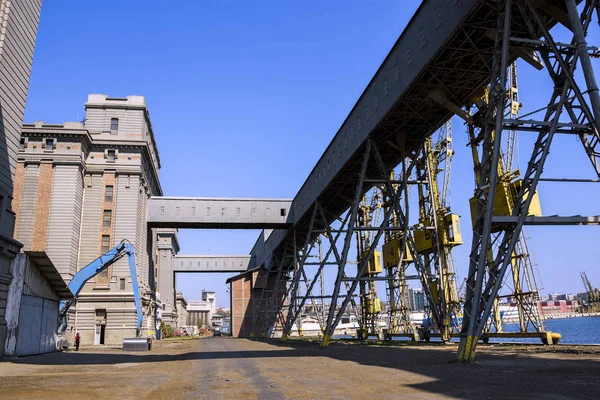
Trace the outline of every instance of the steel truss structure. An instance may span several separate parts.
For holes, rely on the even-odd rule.
[[[385,169],[378,145],[369,140],[363,150],[361,166],[353,200],[348,200],[349,209],[332,223],[330,217],[318,201],[313,208],[307,231],[302,237],[294,231],[293,244],[275,261],[273,270],[277,276],[276,287],[287,287],[284,299],[287,303],[284,311],[275,290],[264,289],[257,310],[265,309],[266,317],[260,321],[256,320],[253,329],[254,334],[272,336],[279,327],[285,340],[295,327],[302,334],[302,314],[310,301],[313,310],[321,309],[322,319],[317,316],[323,333],[323,345],[328,345],[343,315],[347,313],[357,316],[357,324],[353,327],[363,339],[373,335],[382,336],[377,317],[383,311],[374,285],[378,281],[385,281],[389,306],[387,337],[402,335],[416,339],[418,335],[412,324],[407,279],[418,279],[427,300],[429,318],[433,322],[424,335],[437,334],[448,341],[452,332],[456,333],[456,315],[459,311],[457,288],[451,260],[448,227],[444,221],[449,208],[445,203],[448,191],[449,170],[451,155],[451,124],[446,123],[434,148],[429,138],[421,148],[405,157],[401,163],[399,176]],[[419,194],[419,223],[413,226],[408,223],[409,192],[411,186],[417,186]],[[338,269],[332,291],[328,296],[323,291],[323,269],[329,266]],[[385,270],[384,276],[379,276],[382,271],[380,246],[383,245]],[[440,171],[445,171],[441,190],[438,189],[437,176]],[[411,276],[406,274],[409,265],[415,266],[416,274]],[[316,283],[321,283],[321,294],[314,294]],[[368,184],[373,188],[368,196],[364,195]],[[418,243],[414,236],[420,234],[422,239]],[[356,254],[351,254],[356,239]],[[439,169],[444,162],[447,168]],[[328,301],[328,312],[324,313]]]
[[[412,277],[406,275],[407,264],[413,264],[431,310],[433,324],[448,336],[452,294],[441,300],[439,294],[446,292],[440,259],[430,259],[431,269],[417,249],[415,235],[419,229],[437,232],[430,211],[428,226],[422,222],[417,230],[408,222],[408,195],[410,185],[431,183],[433,167],[426,167],[420,154],[431,154],[433,145],[423,153],[428,138],[448,117],[448,110],[464,119],[472,128],[480,161],[476,176],[474,229],[468,276],[465,280],[465,300],[458,358],[462,361],[473,361],[477,343],[487,328],[508,269],[512,267],[519,249],[523,224],[599,224],[600,218],[540,217],[528,215],[554,134],[577,134],[600,180],[599,121],[600,99],[589,56],[599,55],[598,48],[588,47],[585,39],[593,14],[600,14],[597,0],[585,0],[579,13],[576,0],[552,0],[552,17],[539,0],[481,0],[469,18],[453,35],[454,45],[445,47],[434,63],[421,70],[418,83],[411,85],[373,132],[359,146],[331,183],[309,202],[293,227],[278,237],[282,241],[270,252],[265,265],[276,278],[275,289],[264,289],[257,308],[264,316],[254,320],[253,334],[272,336],[280,328],[284,340],[296,325],[301,333],[302,312],[307,304],[314,302],[313,308],[321,307],[322,345],[329,343],[341,319],[350,307],[356,309],[357,290],[362,282],[387,281],[390,307],[390,330],[411,335],[406,281]],[[509,215],[494,215],[494,194],[501,179],[498,166],[501,162],[503,133],[525,131],[538,134],[526,171],[516,191]],[[546,108],[512,118],[509,114],[509,66],[519,57],[539,69],[545,68],[555,88]],[[398,265],[386,267],[385,277],[372,273],[375,250],[397,239]],[[360,219],[364,194],[375,187],[381,192],[382,206],[378,221]],[[314,292],[325,266],[337,269],[333,290],[328,294]],[[558,20],[570,28],[574,35],[571,43],[557,43],[548,31]],[[468,99],[483,98],[475,90],[487,81],[487,101],[470,104]],[[574,77],[575,66],[581,66],[587,90],[580,89]],[[354,255],[353,239],[360,232],[369,232],[362,245]],[[425,209],[431,196],[424,190],[422,198]],[[393,167],[399,164],[399,177],[390,176]],[[315,258],[315,248],[322,247],[321,257]],[[434,247],[443,239],[432,239]],[[568,18],[556,17],[562,11]],[[519,275],[517,281],[528,279]]]
[[[427,285],[431,287],[434,293],[434,303],[428,305],[427,309],[431,314],[432,308],[437,308],[442,322],[434,327],[434,331],[438,332],[443,341],[448,341],[453,333],[457,333],[458,323],[461,313],[456,278],[451,251],[453,247],[462,243],[458,216],[450,213],[450,207],[448,203],[448,196],[450,181],[451,162],[454,152],[452,148],[452,124],[450,120],[439,130],[439,136],[435,143],[430,139],[426,140],[417,162],[416,174],[419,203],[419,226],[415,231],[421,244],[417,250],[425,265],[428,277]],[[437,174],[443,171],[443,176],[439,184]]]
[[[489,4],[495,8],[494,54],[489,89],[489,102],[480,105],[478,112],[470,121],[479,128],[479,135],[476,139],[482,142],[481,164],[476,181],[476,210],[463,321],[458,357],[459,361],[471,361],[474,357],[477,343],[487,324],[506,273],[513,263],[513,255],[521,236],[552,141],[555,134],[573,134],[579,137],[596,172],[600,178],[598,143],[600,139],[600,97],[590,59],[590,52],[597,53],[596,49],[587,48],[586,35],[594,13],[599,14],[597,0],[587,0],[579,13],[575,0],[564,0],[564,7],[568,15],[568,24],[572,34],[571,44],[557,43],[548,30],[547,16],[539,11],[531,0],[499,0]],[[514,48],[532,50],[539,56],[554,85],[553,92],[546,108],[513,119],[505,116],[511,100],[507,98],[508,70],[514,56]],[[501,159],[501,144],[503,131],[509,130],[534,132],[538,135],[509,218],[499,218],[494,214],[495,190],[499,182],[498,165]],[[573,74],[577,66],[581,67],[587,90],[581,90]],[[496,247],[495,254],[490,263],[489,252]],[[492,235],[494,229],[499,233]]]
[[[538,308],[540,297],[538,289],[531,255],[524,231],[522,231],[512,254],[511,272],[510,277],[506,277],[503,283],[503,291],[494,300],[493,315],[484,330],[483,339],[486,343],[490,337],[528,337],[537,336],[541,338],[544,343],[548,343],[548,334],[544,317]],[[495,201],[500,203],[495,206],[497,215],[501,209],[504,214],[509,214],[514,206],[514,199],[520,183],[519,172],[514,163],[514,155],[517,144],[517,132],[513,130],[507,130],[505,145],[502,149],[498,165],[498,183],[494,193]],[[519,95],[516,62],[509,67],[507,96],[509,104],[506,117],[516,119],[522,106],[519,100]],[[472,124],[468,124],[468,137],[474,163],[474,169],[477,174],[481,166],[480,161],[481,129]],[[518,332],[508,332],[504,330],[505,326],[511,323],[518,323]],[[482,108],[488,101],[487,95],[489,91],[485,90],[485,96],[478,101]],[[510,304],[502,300],[514,301],[515,307],[505,307],[502,315],[500,306]],[[496,250],[494,247],[488,254],[488,264],[493,261],[493,255]],[[500,235],[497,231],[498,225],[492,227],[492,235]],[[475,107],[474,113],[478,113],[479,108]],[[497,242],[495,236],[493,242]],[[555,335],[556,341],[559,335]],[[541,214],[537,209],[536,213]]]

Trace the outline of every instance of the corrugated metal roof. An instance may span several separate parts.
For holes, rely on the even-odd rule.
[[[34,263],[37,268],[43,275],[51,286],[57,293],[61,299],[70,299],[74,297],[68,286],[61,276],[48,256],[45,252],[33,251],[27,251],[24,253],[29,256],[30,260]]]

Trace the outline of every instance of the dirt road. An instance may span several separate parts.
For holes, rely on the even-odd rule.
[[[269,343],[239,339],[213,337],[196,340],[156,342],[151,353],[124,353],[120,350],[91,350],[26,357],[0,362],[0,399],[251,399],[395,399],[399,398],[538,399],[600,399],[600,349],[586,348],[569,348],[569,352],[553,353],[540,352],[544,347],[524,347],[480,348],[476,364],[466,365],[453,363],[456,347],[442,345],[379,347],[337,343],[325,349],[307,342]]]

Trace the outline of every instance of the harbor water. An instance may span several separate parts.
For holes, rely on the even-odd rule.
[[[576,317],[556,319],[550,319],[546,321],[547,329],[552,332],[556,332],[562,335],[560,342],[562,344],[595,344],[600,345],[600,316],[591,316],[587,317]],[[532,338],[490,338],[490,343],[499,342],[510,342],[533,343],[539,343],[540,339]],[[504,326],[504,332],[518,332],[518,325],[509,323]]]
[[[556,319],[548,320],[547,323],[548,329],[553,332],[559,332],[562,336],[561,343],[568,344],[600,344],[600,316],[595,316],[591,317],[584,317],[574,318]]]
[[[547,329],[552,332],[560,333],[562,336],[560,343],[565,344],[593,344],[600,345],[600,316],[591,316],[587,317],[577,317],[547,320]],[[490,338],[491,343],[509,342],[520,343],[540,343],[540,339],[534,338]],[[518,326],[515,324],[508,323],[504,325],[504,332],[518,332]],[[334,338],[343,339],[351,339],[355,337],[348,335],[335,335]],[[410,340],[406,338],[394,338],[394,340]],[[454,338],[453,341],[458,341],[458,338]],[[431,341],[437,341],[433,337]]]

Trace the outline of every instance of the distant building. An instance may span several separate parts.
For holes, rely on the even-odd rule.
[[[547,300],[552,301],[567,300],[567,295],[563,293],[550,293]]]
[[[188,317],[187,307],[188,305],[182,293],[178,291],[176,294],[177,321],[177,327],[180,328],[187,325]]]
[[[218,314],[214,314],[211,319],[211,327],[214,329],[222,330],[224,321],[224,316]]]
[[[417,289],[409,288],[408,291],[410,307],[411,307],[412,311],[425,311],[425,298],[424,293],[422,289]]]
[[[559,300],[553,301],[549,300],[547,301],[542,301],[538,302],[538,310],[547,316],[557,315],[569,313],[576,313],[580,305],[579,301]]]
[[[187,325],[198,325],[208,327],[212,327],[212,320],[216,310],[216,292],[202,290],[202,300],[194,299],[188,300],[187,313]]]

